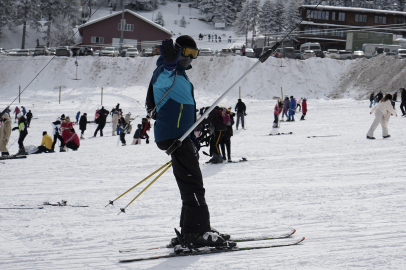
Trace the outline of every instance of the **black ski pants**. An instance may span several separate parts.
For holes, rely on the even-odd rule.
[[[229,134],[225,134],[225,135],[222,140],[221,144],[221,148],[223,159],[226,159],[226,151],[225,151],[227,148],[227,156],[230,161],[231,159],[231,136]]]
[[[121,132],[120,135],[120,139],[122,143],[122,144],[126,144],[125,135],[127,134],[125,132]]]
[[[203,179],[199,164],[199,155],[191,139],[187,137],[171,156],[172,162],[173,172],[181,194],[182,206],[180,221],[180,226],[182,229],[182,233],[202,233],[210,231],[210,214],[205,199],[205,190],[203,184]],[[173,139],[157,142],[158,149],[167,150],[175,140]]]
[[[27,118],[27,127],[30,127],[31,119],[32,118]]]
[[[241,120],[242,128],[244,128],[244,112],[237,112],[237,116],[236,127],[238,129],[240,118]]]
[[[55,147],[56,144],[58,139],[59,139],[61,143],[61,147],[64,147],[65,146],[64,141],[62,137],[59,133],[57,133],[54,135],[53,142],[52,146],[51,151],[54,151]]]
[[[100,122],[94,134],[94,136],[96,136],[98,131],[100,130],[100,136],[103,136],[103,130],[105,126],[106,122],[102,122],[101,124]]]
[[[215,131],[214,134],[211,139],[210,144],[210,153],[211,155],[216,154],[220,155],[220,144],[222,141],[224,134],[227,131]]]
[[[66,147],[71,149],[75,151],[80,147],[74,142],[71,141],[67,143],[66,146]]]
[[[20,151],[21,150],[24,150],[25,153],[25,150],[23,142],[25,138],[27,135],[27,133],[24,133],[20,134],[18,142]]]
[[[402,115],[405,115],[406,105],[406,101],[402,101],[402,102],[400,106],[401,112],[402,110]]]

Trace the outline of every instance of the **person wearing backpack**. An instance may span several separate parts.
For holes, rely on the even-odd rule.
[[[279,99],[276,104],[274,110],[274,121],[273,128],[278,128],[279,126],[279,115],[282,113],[283,109],[283,104],[281,100]]]
[[[147,118],[143,118],[142,121],[142,132],[141,134],[143,138],[146,138],[146,144],[149,144],[149,137],[147,133],[147,131],[150,131],[150,116],[147,116]]]
[[[232,162],[231,155],[231,138],[233,135],[233,131],[234,119],[235,113],[231,112],[231,107],[228,109],[223,107],[223,111],[228,115],[228,119],[229,119],[226,124],[227,128],[222,141],[221,142],[221,148],[223,159],[224,160],[226,160],[226,154],[225,149],[227,149],[227,152],[228,162]]]
[[[219,163],[223,163],[223,158],[220,152],[220,143],[224,135],[227,130],[226,122],[227,122],[227,118],[226,113],[224,113],[222,109],[217,106],[209,113],[208,117],[201,122],[202,126],[207,124],[211,124],[214,128],[214,134],[211,139],[210,144],[210,153],[213,157],[206,163],[211,163],[215,164]],[[228,119],[230,119],[229,115]]]

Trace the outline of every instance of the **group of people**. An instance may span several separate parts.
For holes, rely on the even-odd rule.
[[[302,96],[298,102],[292,95],[290,98],[287,95],[282,103],[282,99],[278,99],[276,104],[274,108],[274,117],[273,128],[278,128],[279,126],[279,121],[284,121],[284,116],[288,117],[287,118],[286,122],[291,122],[295,121],[294,116],[299,108],[299,112],[303,112],[300,120],[305,120],[305,118],[307,111],[307,98],[303,98]],[[282,118],[283,119],[279,120],[281,114],[282,114]]]
[[[395,109],[395,105],[397,101],[397,92],[395,92],[393,96],[390,94],[386,94],[385,97],[381,91],[376,95],[373,94],[375,93],[371,93],[370,98],[370,109],[374,102],[374,108],[370,112],[370,114],[374,113],[375,117],[373,122],[370,128],[367,133],[366,138],[369,139],[376,139],[374,136],[374,132],[380,123],[382,127],[382,135],[384,139],[391,137],[388,130],[388,125],[391,115],[395,115],[397,118],[397,113]],[[406,92],[405,88],[400,88],[401,96],[401,101],[400,108],[402,112],[402,116],[406,116]]]

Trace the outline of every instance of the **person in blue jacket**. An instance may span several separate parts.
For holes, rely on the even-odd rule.
[[[286,121],[295,121],[294,118],[294,116],[297,104],[296,99],[292,96],[290,97],[289,112],[289,119]]]
[[[24,106],[20,106],[22,107],[22,112],[24,116],[25,116],[27,112],[25,107]]]
[[[178,139],[184,135],[196,120],[196,105],[194,97],[194,88],[185,72],[191,69],[191,61],[197,58],[199,52],[193,38],[186,35],[177,37],[175,45],[172,39],[163,40],[160,48],[161,56],[157,61],[157,67],[154,72],[149,87],[146,102],[147,111],[155,121],[154,129],[155,141],[159,149],[166,150]],[[182,145],[171,154],[173,172],[181,194],[182,204],[180,223],[182,239],[175,238],[171,239],[173,247],[183,240],[189,248],[201,246],[225,246],[228,235],[222,235],[213,231],[210,225],[210,214],[205,198],[205,190],[203,184],[203,179],[198,160],[199,156],[190,134],[187,138],[183,140]]]
[[[79,110],[76,115],[76,124],[79,124],[80,112]]]

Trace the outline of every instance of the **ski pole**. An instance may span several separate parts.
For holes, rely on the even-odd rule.
[[[147,189],[161,176],[173,165],[171,164],[169,164],[157,177],[136,196],[128,205],[123,208],[120,208],[121,211],[120,211],[118,215],[122,213],[125,213],[125,209],[133,202]]]
[[[114,202],[126,194],[139,185],[148,179],[156,173],[161,170],[168,165],[172,163],[172,161],[170,161],[168,162],[158,169],[145,178],[128,190],[122,194],[112,201],[111,200],[108,202],[110,203],[105,206],[106,207],[109,205],[113,205]]]

